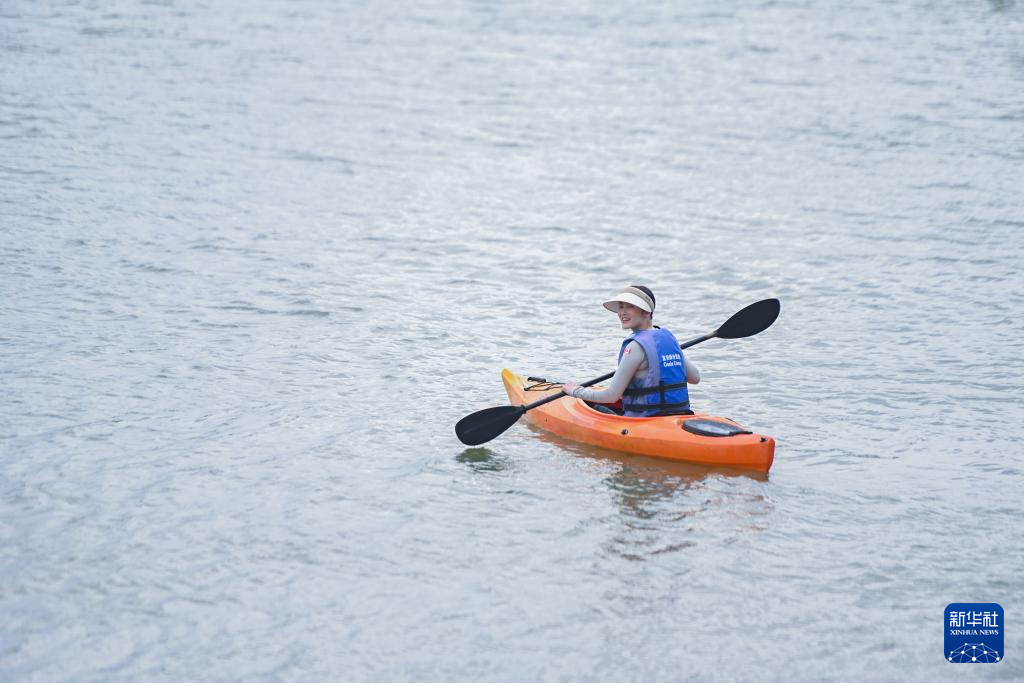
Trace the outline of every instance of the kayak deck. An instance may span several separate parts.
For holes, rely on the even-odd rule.
[[[727,418],[698,413],[686,416],[626,417],[604,413],[593,409],[580,399],[568,397],[529,410],[525,417],[538,427],[572,440],[617,451],[713,466],[732,467],[768,472],[774,460],[775,441],[772,437],[758,434],[737,434],[730,436],[706,436],[692,433],[682,427],[689,420],[711,420],[741,426]],[[502,369],[502,379],[512,405],[525,405],[559,392],[561,386],[539,385],[536,389],[526,390],[536,382],[527,383],[527,379],[508,369]]]

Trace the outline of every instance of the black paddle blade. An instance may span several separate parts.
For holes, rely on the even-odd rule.
[[[772,298],[758,301],[738,311],[719,327],[714,336],[724,339],[736,339],[756,335],[771,326],[779,316],[781,304],[778,299]]]
[[[463,444],[474,446],[488,442],[505,431],[515,423],[526,411],[523,406],[498,406],[478,411],[461,419],[455,426],[456,435]]]

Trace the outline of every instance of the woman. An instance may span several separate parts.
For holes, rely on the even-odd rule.
[[[699,369],[685,358],[677,340],[670,331],[653,325],[655,298],[651,290],[643,286],[628,286],[618,295],[603,303],[605,308],[618,314],[622,328],[632,331],[620,347],[618,368],[606,388],[602,390],[587,389],[572,381],[563,384],[563,393],[597,404],[614,403],[623,397],[623,415],[630,417],[679,414],[691,414],[687,384],[697,384],[700,380]],[[602,407],[603,412],[611,412],[609,408]]]

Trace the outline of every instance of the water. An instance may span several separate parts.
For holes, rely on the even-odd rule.
[[[1024,7],[1010,2],[812,4],[798,2],[570,4],[533,3],[15,2],[0,5],[0,621],[0,679],[18,681],[253,680],[499,680],[516,681],[949,680],[966,674],[942,660],[942,610],[951,601],[998,601],[1007,612],[1006,661],[983,670],[986,679],[1021,680],[1022,428],[1024,154]],[[599,302],[625,283],[647,283],[659,297],[657,320],[684,338],[707,332],[750,301],[778,295],[784,307],[777,325],[754,339],[710,342],[691,350],[705,380],[691,392],[696,405],[777,437],[776,463],[767,478],[656,462],[575,445],[520,425],[481,448],[465,449],[452,432],[462,415],[504,401],[500,368],[579,381],[611,371],[621,333]]]

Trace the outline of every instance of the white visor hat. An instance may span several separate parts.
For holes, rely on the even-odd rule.
[[[622,302],[631,304],[647,312],[654,313],[654,303],[650,296],[641,290],[635,287],[630,286],[624,288],[621,293],[610,299],[603,302],[603,306],[610,311],[614,313],[618,313],[618,303]]]

